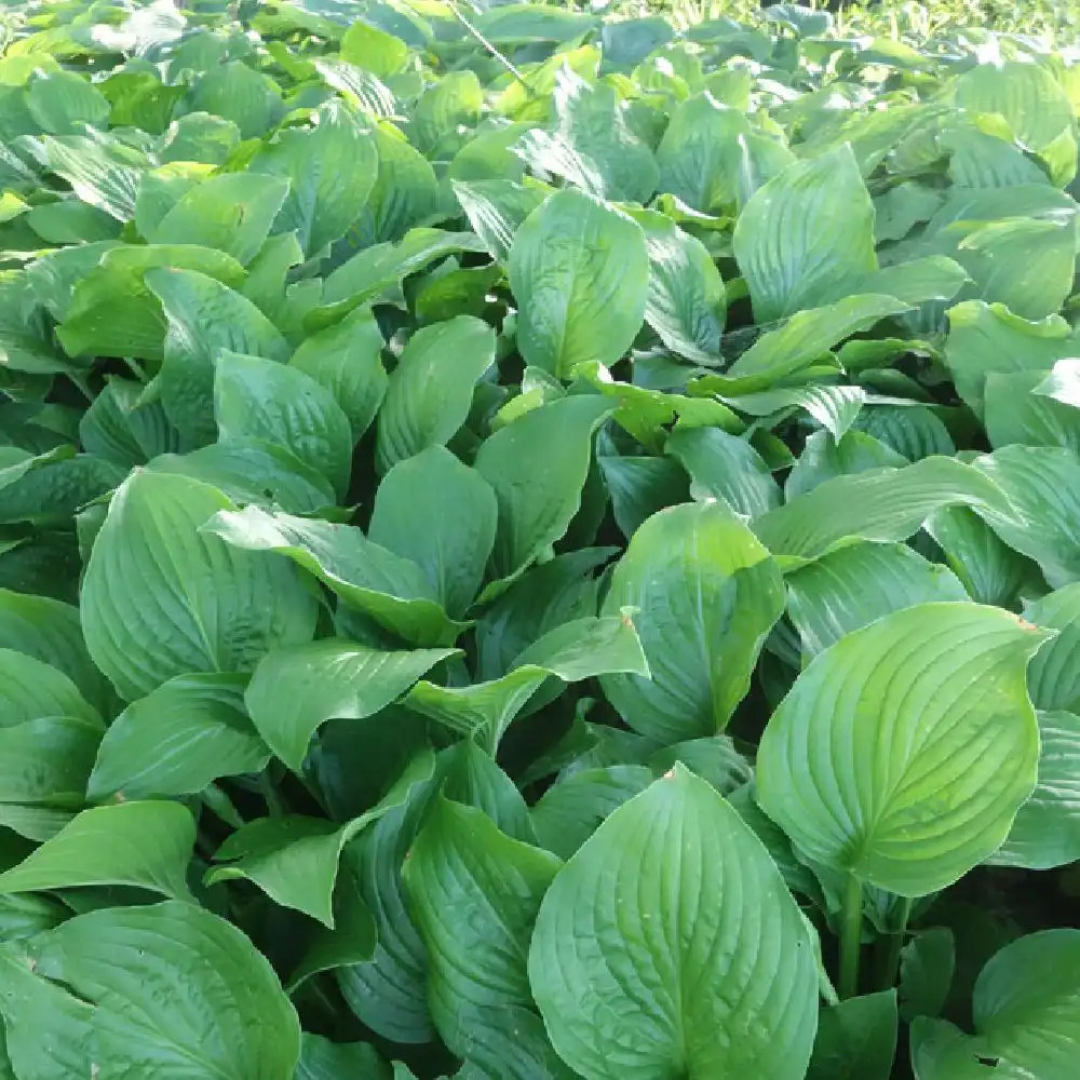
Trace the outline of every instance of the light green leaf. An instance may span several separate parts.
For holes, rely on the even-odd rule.
[[[502,178],[451,182],[453,191],[473,229],[493,258],[504,264],[508,262],[515,234],[524,222],[547,198],[550,190],[537,182],[527,186]]]
[[[878,269],[874,245],[874,208],[850,147],[846,145],[812,160],[796,162],[758,190],[748,202],[737,220],[733,238],[734,252],[741,271],[749,286],[756,320],[761,324],[806,309],[830,304],[863,290],[865,278]]]
[[[110,104],[103,94],[85,78],[74,72],[59,70],[50,72],[38,71],[29,80],[26,87],[26,103],[29,113],[45,132],[56,135],[79,135],[82,131],[82,126],[103,127],[109,118]]]
[[[349,420],[330,391],[297,368],[261,358],[222,350],[217,357],[214,379],[214,412],[220,439],[254,438],[285,448],[306,466],[328,478],[340,499],[347,493],[352,464],[352,434]]]
[[[253,728],[244,708],[245,676],[225,674],[180,675],[127,707],[111,724],[101,745],[87,788],[88,799],[99,802],[120,792],[126,800],[200,793],[216,778],[262,771],[271,754]]]
[[[257,729],[272,751],[296,772],[300,770],[312,736],[321,724],[332,718],[361,719],[373,715],[406,692],[431,667],[456,653],[453,649],[378,650],[341,639],[333,638],[312,642],[304,646],[270,653],[259,664],[245,695],[246,706]]]
[[[83,135],[45,136],[41,137],[39,156],[47,168],[70,183],[75,194],[83,201],[104,211],[122,223],[134,218],[136,194],[143,171],[147,166],[145,156],[114,139],[93,138]]]
[[[289,365],[302,371],[331,392],[350,422],[353,442],[357,443],[372,422],[386,394],[388,379],[382,364],[381,353],[385,343],[377,322],[370,308],[359,308],[339,323],[306,337],[289,361]]]
[[[847,540],[856,538],[878,542],[903,540],[912,535],[933,512],[946,506],[965,505],[1019,526],[1020,519],[1003,490],[979,470],[952,458],[934,456],[901,468],[878,468],[830,479],[753,522],[756,535],[775,554],[803,560],[821,556]]]
[[[904,609],[845,636],[811,662],[767,725],[758,753],[758,795],[762,808],[785,830],[804,857],[901,896],[923,896],[948,886],[997,849],[1006,837],[1017,811],[1035,787],[1039,737],[1024,678],[1028,661],[1047,635],[1002,610],[966,603],[930,603]]]
[[[628,351],[643,322],[649,284],[649,263],[644,232],[636,222],[599,200],[575,189],[562,189],[531,214],[515,235],[508,266],[510,284],[518,304],[517,344],[527,363],[566,379],[579,363],[594,361],[610,366]]]
[[[543,900],[530,951],[529,982],[559,1056],[589,1080],[649,1080],[664,1075],[721,1076],[768,1076],[772,1080],[800,1080],[805,1074],[817,1021],[817,973],[808,931],[772,860],[738,815],[709,785],[680,767],[614,812],[560,872]]]
[[[169,210],[146,238],[148,242],[159,244],[199,244],[224,251],[245,266],[252,261],[264,244],[277,214],[290,191],[286,180],[277,177],[263,176],[256,172],[222,173],[197,183]]]
[[[720,502],[677,506],[657,513],[640,527],[615,570],[603,610],[610,615],[625,607],[639,610],[634,619],[651,673],[651,680],[635,675],[603,675],[600,680],[609,701],[633,730],[668,743],[721,732],[749,688],[751,674],[767,635],[782,613],[784,602],[780,570],[746,526]]]
[[[195,823],[188,809],[175,802],[135,801],[84,810],[54,836],[16,866],[0,875],[0,894],[45,891],[89,886],[118,885],[142,888],[181,900],[192,900],[185,878],[195,839]]]
[[[498,508],[494,492],[483,478],[438,444],[393,465],[378,487],[369,530],[370,539],[398,555],[412,560],[423,570],[445,610],[454,618],[460,618],[479,592],[495,539]]]
[[[445,445],[466,421],[472,402],[474,385],[495,360],[496,332],[482,320],[464,314],[447,322],[419,329],[410,339],[390,377],[385,399],[379,412],[376,448],[376,460],[380,471],[385,472],[396,463],[434,445]]]
[[[251,505],[241,512],[222,512],[206,524],[205,531],[217,535],[235,548],[255,552],[274,552],[286,556],[320,580],[348,606],[367,615],[392,633],[415,645],[439,645],[455,638],[463,626],[448,618],[423,570],[409,559],[398,556],[366,538],[358,528],[279,514],[269,514]]]
[[[758,393],[742,394],[726,399],[727,404],[738,411],[757,417],[767,417],[795,408],[802,408],[837,441],[841,440],[858,417],[867,397],[866,392],[859,386],[812,383],[805,386],[767,390]]]
[[[628,616],[624,613],[616,617],[602,618],[589,617],[558,625],[529,647],[517,658],[508,674],[496,680],[463,687],[444,687],[425,681],[419,682],[404,699],[408,707],[439,722],[452,730],[476,739],[494,755],[502,736],[535,691],[550,677],[573,682],[613,672],[628,672],[647,680],[649,671],[637,636]]]
[[[217,512],[233,506],[218,490],[183,476],[135,471],[114,495],[104,524],[98,534],[83,581],[81,607],[84,634],[91,657],[127,701],[143,697],[174,676],[195,672],[249,671],[268,648],[309,640],[316,620],[315,602],[292,567],[263,553],[240,551],[200,528]]]
[[[969,598],[959,580],[946,567],[930,563],[904,544],[860,542],[837,548],[787,575],[788,603],[787,613],[800,636],[804,661],[808,661],[849,633],[895,611],[930,601],[962,601]]]
[[[495,491],[500,510],[492,566],[494,574],[502,579],[520,573],[564,535],[579,506],[592,456],[592,434],[613,409],[603,396],[581,395],[556,400],[532,410],[486,439],[477,454],[474,467]],[[535,469],[538,461],[545,462],[542,470]]]

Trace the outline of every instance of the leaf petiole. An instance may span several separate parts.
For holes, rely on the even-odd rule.
[[[841,913],[842,920],[840,950],[840,966],[838,986],[839,996],[843,1000],[856,996],[858,988],[861,942],[863,895],[862,883],[856,876],[849,875]]]

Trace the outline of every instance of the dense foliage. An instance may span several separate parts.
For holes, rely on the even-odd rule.
[[[101,0],[8,7],[0,37],[0,1079],[28,1080],[380,1080],[451,1075],[467,1080],[890,1080],[1076,1080],[1080,1031],[1080,336],[1076,294],[1078,67],[1041,38],[938,27],[924,12],[844,18],[782,4],[749,22],[610,18],[562,7],[392,0],[150,4]]]

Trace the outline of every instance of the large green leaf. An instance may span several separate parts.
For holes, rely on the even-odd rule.
[[[969,506],[1010,527],[1020,528],[1020,517],[1004,491],[978,469],[943,456],[934,456],[902,468],[881,468],[833,478],[755,520],[753,527],[759,538],[774,554],[790,557],[792,561],[812,559],[855,537],[878,542],[903,540],[912,535],[935,510],[951,506]]]
[[[134,700],[148,694],[170,678],[187,673],[250,670],[268,648],[308,640],[314,631],[316,604],[293,567],[267,553],[242,551],[201,528],[215,513],[233,508],[227,498],[214,488],[178,475],[135,471],[113,497],[105,523],[98,534],[83,581],[81,604],[83,628],[90,655],[125,699]]]
[[[213,402],[215,364],[221,349],[282,361],[290,355],[288,345],[278,330],[255,305],[238,293],[204,274],[183,270],[157,269],[146,274],[146,282],[161,302],[168,322],[164,363],[156,384],[169,419],[189,439],[197,443],[211,442],[216,435]]]
[[[183,900],[191,900],[185,877],[195,838],[195,822],[186,807],[174,802],[135,801],[89,809],[79,814],[56,835],[34,851],[18,865],[0,875],[0,894],[32,892],[89,886],[123,885],[141,888]]]
[[[680,767],[614,812],[557,875],[542,904],[530,952],[528,976],[555,1048],[574,1070],[590,1080],[648,1080],[660,1076],[767,1076],[774,1080],[800,1080],[805,1075],[817,1020],[817,974],[807,927],[770,857],[737,814],[708,784]]]
[[[418,645],[439,645],[454,639],[463,627],[449,618],[438,601],[435,589],[419,565],[368,540],[357,527],[266,512],[251,505],[241,512],[219,512],[201,531],[219,537],[240,551],[276,553],[287,557],[319,579],[349,607],[368,616],[391,633]]]
[[[954,574],[944,566],[930,563],[909,547],[899,544],[861,542],[838,548],[788,575],[785,579],[788,591],[788,614],[800,637],[804,659],[808,661],[847,634],[897,610],[932,601],[960,601],[968,598],[963,586]]]
[[[822,1011],[807,1080],[890,1080],[896,1051],[898,1020],[896,990],[882,992],[849,999]]]
[[[343,236],[362,211],[377,175],[378,155],[373,139],[345,108],[329,107],[318,112],[318,123],[311,128],[282,130],[255,158],[251,165],[252,172],[281,177],[289,181],[288,192],[274,225],[275,232],[295,231],[304,253],[310,257],[318,254],[330,243]],[[365,25],[357,22],[353,30]]]
[[[409,341],[390,377],[385,399],[378,414],[377,463],[384,472],[398,462],[434,445],[445,445],[466,422],[472,402],[474,385],[495,360],[496,335],[491,327],[475,317],[463,315],[454,319],[418,330]]]
[[[253,173],[225,173],[196,184],[166,213],[146,238],[148,242],[160,244],[200,244],[226,252],[244,265],[252,261],[264,244],[273,222],[289,192],[288,182],[278,177],[264,176]]]
[[[510,1027],[507,1011],[532,1008],[527,967],[529,940],[542,897],[563,863],[555,855],[506,837],[484,812],[442,798],[436,802],[412,848],[404,870],[404,879],[412,912],[429,955],[428,999],[436,1029],[449,1047],[469,1061],[474,1042],[484,1043],[483,1028]],[[522,1065],[517,1065],[514,1074],[527,1075]],[[533,1049],[527,1044],[521,1048],[524,1057]],[[536,1068],[534,1075],[551,1075]],[[556,1060],[548,1047],[546,1057]]]
[[[422,568],[444,608],[453,617],[461,617],[479,592],[495,540],[498,509],[494,492],[486,481],[442,446],[434,445],[416,455],[396,463],[384,477],[378,489],[369,529],[370,539],[397,554],[410,559]]]
[[[349,420],[330,391],[299,369],[254,356],[248,356],[222,350],[217,357],[214,379],[214,412],[220,439],[255,438],[287,449],[302,463],[328,479],[339,497],[344,497],[349,483],[352,453],[352,432]]]
[[[782,613],[784,601],[780,569],[745,525],[721,503],[686,504],[656,513],[640,527],[616,568],[604,606],[605,614],[614,614],[624,607],[639,609],[634,619],[651,673],[651,680],[638,675],[607,675],[600,678],[608,699],[633,730],[669,742],[712,734],[723,729],[748,689],[751,675],[767,635]]]
[[[373,1046],[365,1043],[335,1043],[320,1035],[304,1032],[302,1039],[301,1056],[295,1080],[392,1080],[391,1068],[383,1060]],[[364,26],[357,22],[354,26]]]
[[[219,777],[258,772],[268,763],[270,752],[254,730],[243,706],[247,676],[229,674],[179,675],[127,707],[112,723],[99,749],[87,790],[88,797],[96,802],[119,793],[127,799],[198,794]]]
[[[735,257],[749,286],[756,320],[762,323],[841,300],[854,293],[880,290],[863,288],[867,276],[878,269],[874,246],[874,208],[849,145],[819,157],[793,164],[754,193],[737,220],[733,238]]]
[[[946,887],[996,850],[1006,837],[1017,811],[1035,788],[1039,735],[1024,681],[1027,662],[1047,636],[1003,610],[966,603],[929,603],[906,608],[843,637],[808,665],[769,722],[758,751],[758,796],[763,809],[782,826],[805,857],[902,896],[921,896]]]
[[[515,236],[508,263],[509,280],[518,305],[517,345],[527,363],[566,379],[579,363],[594,361],[610,366],[629,349],[643,322],[649,285],[649,263],[645,235],[638,223],[593,197],[571,188],[557,192],[529,216]]]
[[[257,668],[245,696],[250,715],[267,745],[294,770],[300,770],[312,735],[324,721],[334,718],[362,719],[371,716],[399,697],[436,663],[454,654],[454,649],[420,649],[409,651],[381,651],[340,639],[327,639],[268,654]]]
[[[0,651],[0,727],[14,727],[31,720],[56,717],[72,717],[100,726],[101,719],[97,711],[83,697],[79,690],[63,671],[22,651],[3,647]]]
[[[237,1080],[292,1080],[300,1048],[299,1021],[268,962],[239,930],[216,916],[191,905],[169,902],[148,907],[113,908],[82,915],[39,937],[27,947],[29,965],[42,986],[72,994],[66,1001],[92,1003],[89,1039],[81,1043],[101,1065],[100,1076],[119,1075],[125,1070],[168,1080],[226,1075]],[[73,1034],[56,1014],[43,1010],[18,1013],[18,1020],[46,1043],[62,1042]],[[16,1016],[4,1010],[9,1025]],[[92,1076],[92,1071],[64,1075]]]
[[[750,520],[780,506],[781,494],[768,466],[747,440],[713,427],[678,428],[666,441],[665,452],[680,462],[690,477],[690,494],[697,501],[720,499],[732,509]]]
[[[593,433],[613,409],[603,396],[583,395],[558,399],[530,411],[485,440],[476,456],[475,468],[497,493],[499,516],[491,567],[496,576],[504,578],[522,571],[564,535],[578,509],[592,457]],[[545,464],[539,471],[535,466],[540,460]]]
[[[71,808],[83,805],[87,781],[102,734],[100,722],[77,717],[44,717],[11,726],[0,727],[0,803]]]

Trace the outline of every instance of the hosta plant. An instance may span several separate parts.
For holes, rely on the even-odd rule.
[[[1079,63],[1070,44],[943,23],[912,6],[886,15],[774,5],[744,20],[456,0],[153,0],[9,4],[0,15],[0,1080],[845,1080],[1076,1080],[1080,1046],[1080,353],[1076,283]]]

